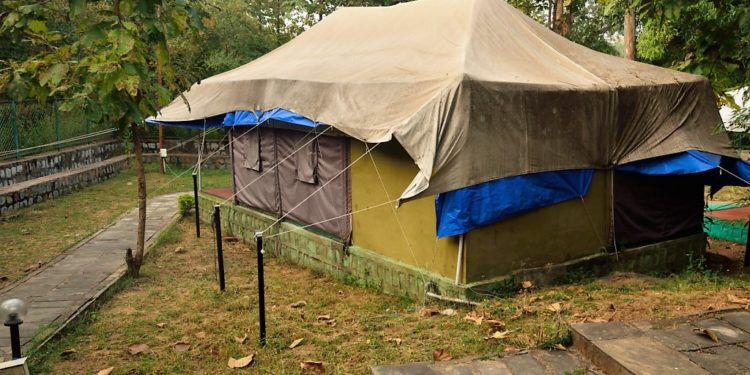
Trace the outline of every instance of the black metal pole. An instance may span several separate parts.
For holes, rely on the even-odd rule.
[[[750,223],[749,221],[748,225],[745,254],[744,261],[744,267],[746,267],[750,266]]]
[[[20,339],[19,326],[21,323],[20,319],[16,319],[18,321],[11,324],[4,324],[10,328],[11,342],[12,355],[12,359],[18,359],[22,357],[21,350],[21,344]]]
[[[265,313],[264,278],[264,273],[263,256],[264,252],[263,247],[263,237],[261,232],[256,232],[255,237],[256,235],[257,260],[258,264],[258,282],[259,304],[259,315],[260,337],[260,345],[265,347],[266,341],[266,330]]]
[[[200,238],[200,221],[199,204],[198,189],[197,178],[197,174],[193,172],[192,176],[193,180],[194,200],[195,214],[195,218],[196,234],[197,238]]]
[[[216,242],[219,280],[220,291],[224,291],[225,287],[224,268],[223,258],[222,241],[221,227],[220,210],[220,205],[214,205],[214,222]]]

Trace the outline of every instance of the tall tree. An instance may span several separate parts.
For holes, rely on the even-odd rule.
[[[204,14],[197,4],[181,0],[118,0],[106,1],[88,0],[50,1],[31,3],[20,0],[5,1],[6,10],[1,16],[0,36],[13,46],[32,52],[18,59],[8,59],[0,72],[0,90],[10,97],[18,99],[35,98],[43,102],[53,95],[62,99],[61,111],[84,111],[88,120],[113,124],[124,130],[129,129],[133,138],[138,181],[139,217],[135,252],[128,258],[128,267],[132,276],[138,276],[143,259],[145,241],[146,185],[141,154],[140,129],[145,119],[171,100],[172,93],[183,89],[189,82],[174,74],[167,42],[167,35],[178,35],[191,32],[202,27]],[[163,83],[156,82],[155,66],[161,66]],[[62,14],[66,15],[66,23],[55,22]],[[157,15],[156,9],[160,6],[162,11]]]
[[[640,59],[650,63],[709,77],[716,93],[724,100],[733,101],[725,95],[727,91],[750,85],[750,8],[745,0],[665,0],[661,1],[649,0],[639,0],[638,15],[641,21],[642,28],[639,33],[639,44],[637,55]]]
[[[624,15],[624,57],[631,60],[636,60],[636,19],[635,10],[631,8],[625,10]]]

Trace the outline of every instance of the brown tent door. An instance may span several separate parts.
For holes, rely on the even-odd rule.
[[[614,171],[614,214],[615,240],[618,245],[629,246],[638,246],[703,232],[704,187],[702,175],[698,174],[657,176]]]
[[[239,191],[236,198],[239,203],[271,213],[276,217],[284,214],[287,219],[322,230],[341,238],[347,238],[351,230],[350,213],[350,198],[348,160],[348,138],[342,137],[321,136],[315,139],[315,131],[302,131],[286,130],[263,127],[247,132],[247,127],[239,127],[232,130],[234,136],[243,138],[233,142],[233,149],[235,192]],[[256,163],[256,154],[260,160]],[[257,143],[258,151],[254,148]]]

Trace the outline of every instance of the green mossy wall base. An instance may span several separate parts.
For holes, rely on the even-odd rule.
[[[478,283],[455,285],[453,280],[440,276],[356,246],[345,246],[341,241],[313,231],[303,229],[292,223],[284,222],[267,231],[264,243],[267,254],[284,258],[292,262],[321,272],[325,272],[338,279],[377,289],[386,293],[410,297],[420,301],[424,299],[426,289],[449,298],[474,301],[489,296],[500,296],[517,291],[522,280],[531,280],[537,285],[547,285],[565,281],[576,275],[598,276],[614,271],[651,272],[676,272],[685,268],[691,259],[697,259],[705,253],[705,237],[702,233],[656,244],[621,251],[617,254],[604,253],[549,266],[515,271],[510,275]],[[207,222],[211,220],[214,204],[221,204],[222,230],[253,246],[255,242],[255,232],[264,230],[274,223],[275,218],[256,210],[223,202],[223,199],[211,195],[200,194],[201,219]]]

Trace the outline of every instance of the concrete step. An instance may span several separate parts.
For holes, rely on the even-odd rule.
[[[573,374],[598,375],[601,373],[594,371],[574,353],[567,351],[551,351],[539,349],[534,349],[530,351],[508,355],[498,358],[474,360],[469,359],[443,362],[426,362],[380,366],[373,367],[371,372],[375,375],[416,375],[420,374],[429,375],[551,375]]]
[[[684,374],[688,375],[723,374],[750,374],[750,314],[746,311],[724,311],[710,314],[657,322],[633,322],[587,323],[571,325],[573,340],[573,347],[587,360],[607,374]],[[716,336],[716,342],[703,331],[708,330]]]
[[[82,188],[110,178],[118,173],[121,168],[125,165],[129,157],[125,154],[77,168],[18,183],[0,188],[0,216],[6,215],[12,211],[38,203]]]

